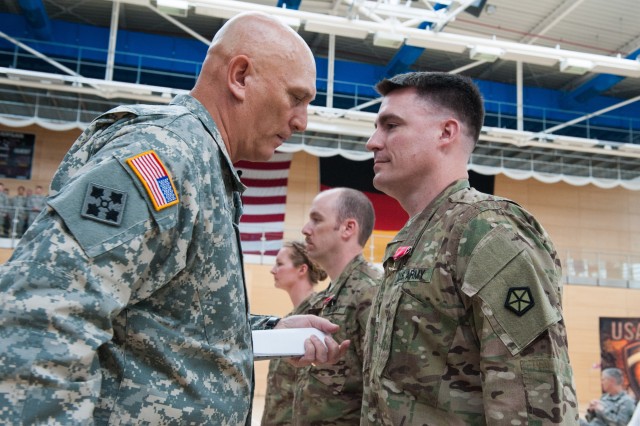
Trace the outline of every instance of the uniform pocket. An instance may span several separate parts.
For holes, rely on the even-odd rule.
[[[457,322],[442,313],[430,301],[428,294],[431,277],[430,270],[419,274],[419,278],[398,283],[399,289],[397,298],[393,307],[396,313],[390,316],[395,319],[391,332],[387,337],[390,343],[388,355],[380,382],[392,393],[405,393],[436,407],[442,377],[446,369],[446,358],[456,330]]]
[[[566,422],[575,422],[575,418],[566,418],[567,413],[577,413],[577,399],[572,380],[571,368],[569,364],[557,359],[533,359],[521,361],[521,365],[523,377],[529,422],[539,422],[559,424]]]
[[[495,332],[513,355],[517,355],[550,326],[561,320],[561,315],[552,305],[550,299],[553,286],[544,272],[545,267],[552,267],[535,261],[536,257],[531,256],[529,247],[515,238],[512,231],[499,227],[487,234],[475,249],[465,275],[462,291],[471,298],[478,298],[482,300],[484,314]]]

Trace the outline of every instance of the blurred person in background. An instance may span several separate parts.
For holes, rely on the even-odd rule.
[[[290,298],[294,308],[288,315],[302,314],[309,309],[309,299],[315,294],[314,287],[321,281],[327,278],[326,272],[309,258],[304,242],[297,241],[285,242],[277,254],[275,264],[271,270],[276,288],[286,291]],[[264,413],[262,419],[262,425],[291,425],[292,413],[293,390],[296,380],[296,376],[299,370],[281,358],[270,360],[268,373]]]
[[[43,192],[43,187],[40,185],[36,185],[35,190],[27,199],[26,207],[28,214],[27,228],[33,223],[35,219],[46,206],[46,196]]]
[[[605,368],[601,374],[601,382],[603,393],[600,399],[592,400],[588,405],[585,419],[580,419],[580,426],[626,426],[634,414],[635,402],[624,389],[624,379],[623,372],[617,368]]]

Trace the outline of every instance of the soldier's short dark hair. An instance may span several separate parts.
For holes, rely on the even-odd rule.
[[[364,247],[373,230],[375,219],[375,214],[373,206],[370,200],[361,192],[357,190],[349,188],[339,188],[339,194],[336,200],[337,223],[340,223],[347,219],[351,218],[356,220],[359,226],[358,242],[360,246]]]
[[[380,81],[376,86],[377,91],[384,96],[399,88],[412,87],[416,88],[419,95],[453,112],[468,128],[468,134],[473,137],[474,144],[478,139],[484,120],[484,109],[483,100],[478,88],[470,78],[460,75],[441,72],[412,72],[399,74],[391,78]]]

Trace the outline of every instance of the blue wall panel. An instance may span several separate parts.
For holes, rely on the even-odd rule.
[[[120,30],[118,34],[115,79],[125,81],[176,87],[187,89],[192,87],[207,49],[206,45],[189,37],[175,37]],[[27,44],[50,56],[87,77],[102,78],[104,74],[109,37],[109,29],[67,22],[51,20],[54,44],[40,41],[22,40]],[[601,96],[594,96],[566,111],[567,92],[538,88],[524,87],[526,124],[524,129],[537,131],[560,122],[566,121],[620,102],[618,99]],[[378,96],[372,86],[384,76],[386,67],[347,61],[335,61],[334,107],[348,108]],[[486,81],[476,81],[485,99],[488,116],[487,124],[514,128],[513,117],[516,113],[516,89],[515,85]],[[589,120],[592,125],[615,126],[623,129],[640,128],[640,104],[636,103],[616,110],[611,114],[622,118],[603,117]],[[31,38],[27,22],[22,15],[0,14],[0,27],[8,34],[17,38]],[[317,104],[323,105],[327,82],[327,58],[316,57],[319,93]],[[15,46],[4,39],[0,39],[0,66],[13,66]],[[41,60],[25,56],[20,57],[18,65],[22,68],[59,72]],[[633,123],[624,117],[634,118]],[[376,110],[375,106],[368,111]]]

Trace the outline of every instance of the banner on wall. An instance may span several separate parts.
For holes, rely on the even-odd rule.
[[[636,399],[640,398],[640,318],[626,318],[600,317],[601,366],[602,369],[614,367],[622,370],[625,376],[625,387],[632,389],[636,396]]]

